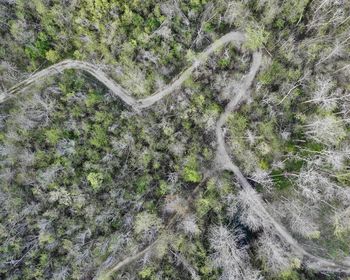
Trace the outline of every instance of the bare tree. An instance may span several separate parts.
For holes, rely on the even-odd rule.
[[[265,213],[259,212],[255,206],[255,201],[261,199],[254,197],[258,195],[255,191],[246,189],[248,190],[243,189],[239,194],[238,199],[240,209],[242,212],[239,218],[242,223],[247,226],[253,231],[257,231],[261,229],[265,226],[267,226],[266,224],[269,219],[265,216]]]
[[[291,264],[290,253],[288,249],[283,246],[283,245],[274,235],[267,232],[264,232],[259,239],[258,244],[257,253],[260,259],[267,264],[268,268],[274,273],[277,273],[288,268]]]
[[[329,178],[316,171],[314,168],[310,167],[311,168],[305,168],[300,171],[297,181],[297,185],[300,191],[301,195],[311,202],[315,203],[320,201],[322,198],[322,194],[325,189],[329,188],[332,184]]]
[[[184,216],[185,214],[188,210],[188,206],[185,199],[177,195],[170,195],[166,197],[165,202],[164,211],[167,213],[172,214],[176,213],[177,215]]]
[[[197,235],[200,231],[197,225],[196,221],[196,217],[193,215],[187,215],[182,221],[179,227],[189,236],[193,236]]]
[[[250,179],[262,185],[266,191],[271,191],[271,190],[273,186],[273,181],[271,177],[270,176],[269,172],[260,168],[256,168],[256,169],[253,173]]]
[[[338,171],[345,170],[347,166],[346,164],[346,160],[350,158],[350,147],[348,147],[346,143],[339,148],[335,148],[331,147],[322,151],[318,151],[318,152],[315,151],[313,156],[308,158],[304,158],[304,159],[308,164],[310,166],[314,166],[319,169],[324,169],[326,166],[333,170]]]
[[[249,10],[247,9],[241,1],[229,1],[227,5],[227,8],[225,12],[222,20],[230,25],[234,24],[241,25],[243,24],[245,20],[250,14]]]
[[[19,100],[19,106],[20,110],[13,116],[14,122],[18,124],[19,127],[26,130],[33,128],[39,124],[45,126],[49,121],[49,116],[55,105],[55,102],[53,98],[49,96],[43,95],[39,93],[35,93],[30,97],[23,100]]]
[[[21,75],[17,68],[12,63],[5,61],[1,61],[0,64],[0,89],[4,91],[5,91],[5,87],[10,87],[14,82],[18,82],[18,79],[21,78]]]
[[[320,237],[320,231],[319,226],[316,221],[316,219],[319,213],[319,209],[318,206],[309,205],[300,201],[296,198],[297,199],[285,199],[276,206],[275,213],[287,220],[290,228],[293,232],[305,238],[311,239]]]
[[[217,12],[215,10],[215,4],[212,3],[214,2],[208,2],[203,13],[202,14],[200,21],[199,28],[197,31],[197,35],[193,41],[192,46],[201,47],[203,44],[203,40],[207,38],[206,37],[203,31],[203,29],[206,23],[216,16]]]
[[[313,13],[312,17],[308,23],[308,30],[314,29],[318,29],[326,25],[330,25],[335,27],[342,24],[346,19],[345,6],[345,2],[340,0],[319,0],[317,1],[313,1],[310,8]]]
[[[334,229],[334,234],[337,238],[341,238],[348,234],[350,231],[350,207],[345,207],[347,208],[340,209],[337,211],[336,212],[332,218]]]
[[[327,116],[323,117],[319,116],[314,116],[305,127],[306,131],[305,132],[308,137],[313,140],[326,145],[331,145],[329,146],[335,145],[347,135],[343,126],[343,121],[333,116]]]
[[[326,54],[316,63],[316,67],[317,66],[332,58],[339,57],[341,57],[346,51],[346,50],[345,46],[346,42],[349,38],[341,42],[339,42],[339,39],[335,39],[334,45],[331,48],[328,54]]]
[[[344,93],[341,88],[337,88],[334,80],[328,76],[318,76],[316,79],[311,99],[303,103],[313,103],[319,105],[323,109],[328,111],[332,111],[334,109],[338,106],[344,103],[344,101],[349,100],[350,94]]]
[[[54,165],[49,167],[45,170],[43,171],[41,171],[37,177],[37,181],[42,188],[45,189],[46,189],[48,185],[54,181],[59,171],[63,169],[62,166],[58,165]]]
[[[221,277],[220,275],[220,280],[257,280],[262,278],[259,272],[252,268],[247,250],[248,248],[241,245],[243,243],[241,241],[243,237],[242,233],[237,230],[232,234],[226,227],[222,226],[216,226],[211,229],[209,239],[211,247],[214,251],[214,252],[211,256],[213,263],[216,267],[220,267],[223,271]]]
[[[53,273],[52,279],[55,280],[64,280],[68,278],[69,276],[69,268],[67,267],[61,267],[60,269],[56,270],[57,271]]]

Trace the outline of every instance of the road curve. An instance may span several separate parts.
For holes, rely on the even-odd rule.
[[[72,69],[84,71],[92,75],[109,89],[110,91],[121,99],[134,110],[138,110],[149,107],[169,94],[182,85],[185,80],[189,78],[194,70],[202,63],[206,61],[210,54],[222,46],[230,42],[234,43],[236,46],[240,46],[245,40],[244,33],[233,31],[223,36],[217,40],[197,56],[192,65],[190,66],[173,80],[170,84],[159,90],[150,96],[142,99],[136,99],[127,91],[114,81],[109,78],[104,72],[94,65],[87,62],[75,60],[65,60],[40,71],[32,75],[28,78],[14,86],[5,92],[0,93],[0,103],[12,97],[34,83],[42,81],[44,78],[58,74],[68,69]]]
[[[254,206],[262,216],[266,222],[274,227],[277,235],[288,243],[295,253],[302,257],[306,258],[305,265],[314,270],[338,272],[350,274],[350,262],[336,262],[312,255],[303,248],[298,243],[283,226],[274,219],[268,212],[263,201],[253,188],[237,166],[233,163],[226,150],[222,129],[230,113],[236,109],[242,103],[247,100],[249,94],[249,90],[261,65],[262,56],[260,52],[253,53],[253,61],[250,69],[248,73],[243,79],[238,88],[236,93],[226,107],[219,119],[216,126],[216,133],[218,144],[216,158],[215,162],[218,170],[227,170],[233,172],[244,191],[250,192],[254,202]],[[93,64],[87,62],[75,60],[65,60],[40,71],[14,86],[5,92],[0,93],[0,104],[33,84],[41,81],[47,77],[55,75],[67,69],[74,69],[84,71],[90,74],[102,83],[114,94],[121,99],[134,110],[138,111],[144,108],[148,108],[181,86],[183,83],[201,63],[205,62],[210,54],[225,44],[230,42],[239,47],[245,40],[245,35],[240,32],[233,31],[225,35],[217,40],[201,53],[197,55],[195,60],[192,65],[185,70],[167,86],[157,91],[151,96],[141,99],[136,99],[127,91],[114,81],[109,78],[106,74]],[[128,258],[115,267],[119,269],[126,264],[143,255],[146,249],[133,257]]]

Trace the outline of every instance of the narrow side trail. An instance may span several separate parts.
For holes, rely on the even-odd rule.
[[[233,162],[227,152],[222,129],[230,113],[237,109],[239,105],[246,101],[249,96],[249,90],[261,65],[262,55],[260,52],[253,53],[253,61],[250,70],[243,79],[233,97],[226,107],[224,112],[220,117],[216,125],[216,135],[218,143],[215,164],[216,171],[225,170],[233,172],[241,186],[243,190],[251,194],[252,207],[259,213],[265,224],[274,228],[278,236],[287,243],[298,256],[306,258],[304,264],[309,268],[320,271],[338,272],[350,274],[350,262],[336,262],[313,255],[307,252],[291,235],[266,209],[265,204],[261,198],[256,192],[237,166]],[[58,74],[67,69],[74,69],[84,71],[92,75],[103,84],[115,95],[121,99],[135,111],[150,107],[154,104],[162,99],[181,86],[184,82],[200,64],[205,62],[210,54],[225,44],[230,42],[234,44],[238,47],[245,42],[245,35],[240,32],[233,31],[223,36],[217,40],[201,53],[197,55],[197,57],[193,64],[179,75],[167,86],[148,97],[141,99],[135,99],[131,94],[110,78],[100,69],[96,66],[87,62],[72,60],[65,60],[40,71],[14,86],[7,91],[0,94],[0,103],[5,101],[23,91],[30,86],[41,81],[47,77]],[[134,256],[130,256],[114,266],[108,273],[115,272],[139,258],[152,249],[157,241],[148,247]]]

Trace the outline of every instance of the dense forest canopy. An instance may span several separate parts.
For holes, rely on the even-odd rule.
[[[166,0],[0,0],[0,279],[196,279],[249,280],[348,279],[350,272],[350,17],[350,2],[345,0]],[[63,62],[70,67],[60,68]]]

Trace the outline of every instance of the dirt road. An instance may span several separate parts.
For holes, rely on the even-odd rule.
[[[65,60],[40,71],[30,76],[30,77],[11,88],[7,91],[0,94],[0,103],[1,103],[27,88],[29,86],[41,81],[46,78],[61,73],[65,70],[70,69],[85,71],[93,76],[103,84],[115,95],[124,101],[128,105],[135,110],[149,107],[171,93],[182,85],[185,80],[189,78],[194,70],[201,64],[206,61],[209,55],[222,46],[230,42],[235,43],[238,47],[244,40],[244,35],[239,32],[230,32],[217,40],[206,49],[202,53],[198,54],[193,64],[179,75],[168,85],[148,97],[141,99],[136,99],[128,92],[113,80],[108,77],[103,71],[93,64],[87,62],[75,60]]]
[[[237,109],[239,105],[246,101],[249,96],[249,90],[261,65],[262,55],[259,51],[253,54],[253,61],[250,69],[238,86],[231,100],[226,107],[219,119],[216,126],[216,136],[218,142],[216,160],[215,164],[218,170],[227,170],[233,172],[242,188],[250,193],[252,198],[252,203],[265,222],[274,227],[277,235],[289,245],[298,256],[305,258],[305,265],[315,270],[322,271],[326,271],[341,272],[350,274],[350,262],[336,262],[312,255],[305,250],[291,235],[266,209],[265,203],[256,192],[237,166],[234,164],[226,150],[222,129],[230,113]],[[138,111],[151,106],[180,87],[198,66],[206,61],[209,55],[222,46],[230,42],[239,47],[245,40],[245,35],[240,32],[230,32],[217,40],[201,53],[196,58],[192,65],[185,70],[168,85],[150,96],[142,99],[135,99],[132,95],[111,79],[100,69],[94,65],[87,62],[72,60],[65,60],[40,71],[32,75],[27,79],[19,83],[7,91],[0,94],[0,104],[33,84],[41,81],[47,77],[55,75],[69,69],[74,69],[84,71],[90,74],[106,86],[110,91],[121,99],[134,110]],[[145,249],[139,253],[124,260],[120,263],[113,267],[113,271],[115,271],[141,256],[148,250]]]
[[[238,167],[231,159],[225,146],[223,131],[222,129],[230,113],[237,109],[244,102],[251,96],[249,90],[260,67],[262,58],[261,53],[257,52],[253,54],[253,61],[249,73],[243,78],[241,83],[236,87],[238,88],[231,100],[220,117],[216,125],[216,135],[218,143],[217,146],[216,162],[218,170],[225,170],[233,172],[244,191],[248,192],[251,198],[250,200],[254,206],[255,212],[259,214],[260,218],[270,225],[273,226],[276,231],[275,233],[283,240],[287,242],[296,255],[300,257],[305,257],[305,263],[308,267],[318,271],[341,272],[346,273],[350,273],[350,261],[336,262],[313,255],[306,251],[291,235],[282,224],[281,224],[265,209],[267,208],[265,203],[245,177]]]

